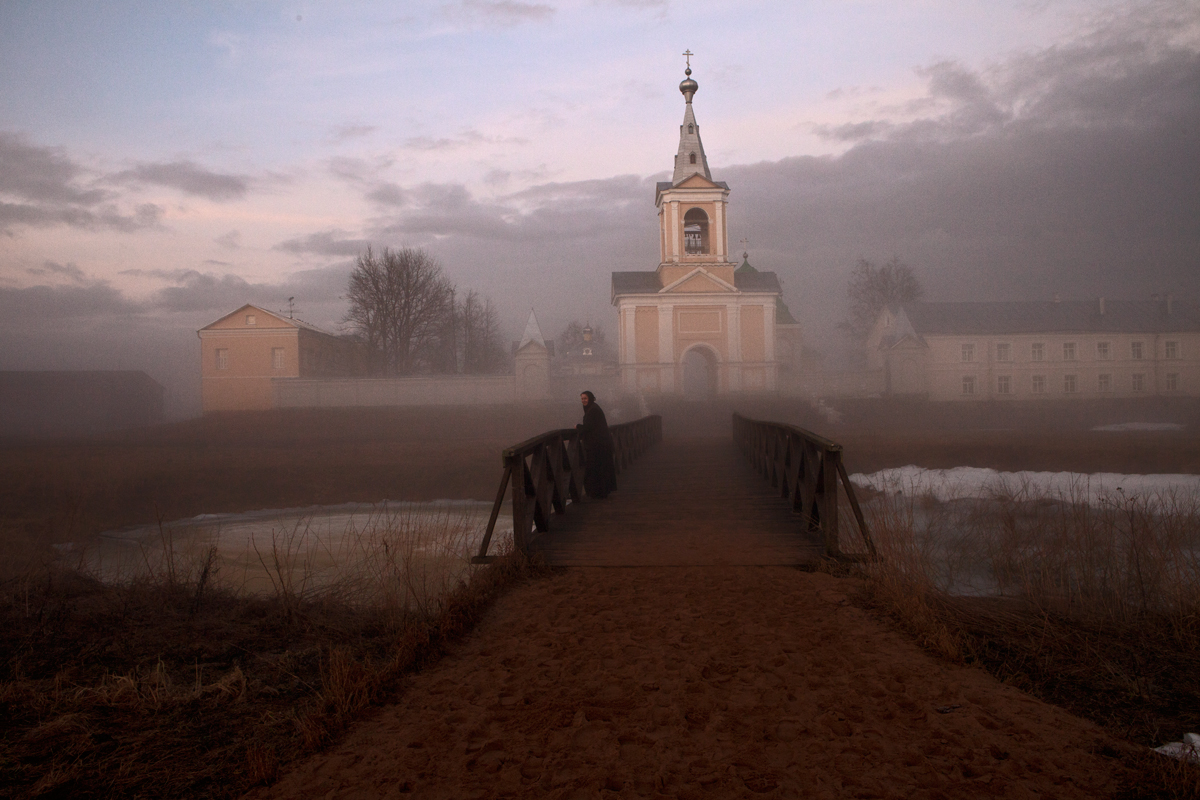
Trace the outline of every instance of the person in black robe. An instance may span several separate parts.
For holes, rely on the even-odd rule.
[[[605,414],[596,402],[594,394],[590,391],[586,391],[581,394],[584,417],[583,422],[577,426],[584,451],[586,470],[584,487],[587,495],[594,499],[603,499],[616,488],[613,438],[608,426]]]

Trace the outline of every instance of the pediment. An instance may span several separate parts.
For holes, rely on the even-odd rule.
[[[737,289],[704,269],[699,267],[664,288],[659,293],[736,293]]]
[[[717,184],[703,177],[703,175],[697,173],[677,183],[673,188],[704,189],[720,188]]]
[[[225,315],[199,330],[242,329],[247,328],[244,315],[253,315],[255,319],[254,328],[294,328],[301,327],[293,321],[251,304],[246,304],[238,309]]]

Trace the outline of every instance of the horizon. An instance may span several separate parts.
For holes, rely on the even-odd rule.
[[[504,341],[517,336],[531,307],[551,339],[571,320],[589,318],[614,335],[609,273],[657,266],[654,182],[670,171],[684,105],[677,89],[688,49],[699,88],[694,105],[714,179],[730,183],[730,241],[749,240],[750,263],[780,275],[786,300],[816,348],[836,354],[847,279],[856,260],[898,257],[917,272],[929,300],[1148,299],[1155,293],[1194,298],[1200,285],[1200,15],[1188,2],[953,4],[868,2],[787,9],[645,2],[554,3],[464,1],[411,6],[402,18],[380,3],[327,8],[301,3],[178,7],[7,6],[0,10],[0,108],[0,299],[4,369],[142,369],[166,387],[171,418],[199,412],[198,329],[248,302],[275,311],[295,296],[297,317],[335,333],[345,311],[341,296],[354,258],[367,246],[424,246],[457,285],[490,296],[500,310]],[[678,34],[684,17],[706,21]]]

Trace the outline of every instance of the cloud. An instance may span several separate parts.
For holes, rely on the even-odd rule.
[[[394,162],[392,158],[384,156],[371,159],[344,157],[336,157],[329,160],[328,165],[329,172],[336,177],[352,185],[375,182],[376,176],[391,167]]]
[[[366,137],[378,130],[378,126],[370,125],[358,125],[349,124],[334,127],[329,133],[327,137],[327,142],[334,144],[338,144],[351,140]]]
[[[1176,32],[1191,29],[1200,37],[1193,10],[1189,12],[1186,3],[1156,3],[1110,18],[1079,39],[977,69],[947,59],[915,70],[927,85],[925,94],[897,107],[874,107],[871,119],[812,128],[817,134],[837,141],[890,140],[953,141],[973,135],[1003,135],[1027,129],[1144,128],[1195,110],[1199,70],[1196,43],[1180,44]]]
[[[11,235],[17,226],[43,227],[66,226],[88,229],[109,229],[127,232],[158,227],[163,210],[155,204],[142,204],[130,211],[121,209],[113,192],[95,187],[92,172],[70,158],[62,148],[31,145],[20,135],[0,132],[0,231]]]
[[[242,232],[234,230],[228,233],[224,233],[214,238],[213,241],[225,248],[232,250],[236,250],[242,246]]]
[[[525,145],[529,143],[527,139],[519,137],[506,137],[486,136],[474,130],[467,130],[455,137],[448,137],[434,138],[426,136],[412,137],[406,140],[403,146],[409,149],[431,152],[442,151],[448,151],[488,144],[508,144]]]
[[[272,249],[298,254],[310,254],[326,256],[356,256],[370,244],[367,240],[346,238],[345,232],[337,229],[333,229],[287,240],[276,245]]]
[[[445,17],[456,23],[474,26],[492,26],[509,27],[525,23],[546,21],[553,17],[556,9],[546,4],[520,2],[513,0],[462,0],[457,4],[443,6],[442,11]]]
[[[179,281],[194,271],[187,269],[162,269],[154,268],[150,269],[138,268],[129,269],[121,270],[118,274],[123,276],[138,277],[149,277],[164,280]]]
[[[250,182],[249,178],[241,175],[217,173],[185,160],[178,161],[146,163],[110,176],[109,180],[116,183],[128,183],[157,185],[176,189],[190,195],[203,197],[218,202],[241,199],[246,195]]]
[[[20,327],[29,325],[42,326],[48,321],[79,317],[94,318],[131,315],[142,311],[144,306],[127,298],[119,291],[103,280],[84,284],[61,285],[55,286],[41,285],[20,289],[0,288],[0,325],[4,328]]]
[[[403,206],[406,202],[406,196],[402,188],[395,184],[391,183],[381,183],[366,194],[366,198],[382,205],[397,206]]]
[[[86,284],[90,281],[83,271],[75,263],[61,264],[47,260],[39,267],[32,267],[25,270],[28,274],[39,277],[60,277],[65,278],[69,281],[78,284]]]
[[[79,179],[85,176],[86,170],[68,157],[62,148],[29,145],[24,138],[10,133],[0,133],[0,195],[16,196],[30,203],[78,206],[95,206],[110,197],[106,192],[93,188],[84,189],[78,185]]]

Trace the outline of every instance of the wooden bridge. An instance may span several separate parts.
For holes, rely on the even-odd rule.
[[[583,492],[586,463],[576,430],[552,430],[503,451],[504,473],[477,563],[489,561],[492,534],[507,495],[511,494],[514,547],[530,555],[540,554],[551,566],[809,565],[823,558],[873,558],[875,550],[842,462],[838,444],[801,428],[752,420],[734,414],[730,439],[681,439],[662,442],[662,417],[652,416],[612,427],[619,489],[603,501],[590,500]]]

